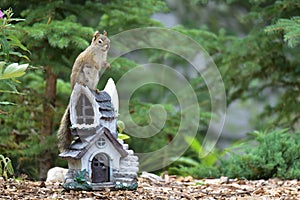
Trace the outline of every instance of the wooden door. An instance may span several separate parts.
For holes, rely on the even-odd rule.
[[[98,154],[93,158],[92,163],[92,182],[94,183],[98,183],[109,182],[109,163],[108,156],[107,156],[104,154]]]

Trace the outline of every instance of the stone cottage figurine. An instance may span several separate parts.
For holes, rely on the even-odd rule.
[[[59,154],[59,157],[67,160],[69,169],[65,177],[64,188],[69,189],[100,190],[107,187],[118,189],[137,189],[138,158],[132,150],[128,150],[128,145],[118,138],[117,127],[116,128],[118,114],[117,109],[118,105],[114,105],[111,96],[116,88],[112,79],[110,79],[107,84],[104,90],[99,92],[90,89],[86,86],[76,83],[72,92],[70,100],[70,117],[71,125],[70,129],[74,139],[69,148]]]

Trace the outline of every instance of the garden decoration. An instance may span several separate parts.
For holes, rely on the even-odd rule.
[[[87,189],[98,190],[106,187],[110,187],[118,189],[137,189],[138,157],[134,155],[133,151],[128,149],[128,145],[118,138],[118,134],[116,125],[118,113],[116,112],[110,96],[113,92],[108,92],[104,90],[99,92],[92,91],[85,86],[76,83],[70,98],[70,113],[71,129],[74,140],[66,151],[59,154],[60,157],[67,160],[69,169],[65,178],[64,188],[69,189]],[[109,79],[108,84],[114,84],[113,80]],[[108,88],[116,88],[114,87],[105,87]]]

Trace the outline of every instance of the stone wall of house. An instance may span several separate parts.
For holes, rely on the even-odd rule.
[[[118,170],[114,169],[113,176],[114,182],[116,186],[119,186],[120,185],[124,187],[130,187],[137,184],[137,180],[139,168],[138,165],[139,167],[138,157],[134,155],[134,153],[133,151],[128,149],[128,144],[123,144],[125,143],[121,140],[117,140],[123,145],[123,149],[127,151],[128,152],[128,156],[125,157],[120,159],[120,167]]]

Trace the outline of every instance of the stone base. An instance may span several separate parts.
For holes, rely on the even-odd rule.
[[[115,186],[113,182],[106,182],[104,183],[91,183],[92,189],[93,190],[104,190],[106,188],[114,188]]]
[[[120,182],[118,180],[115,184],[114,188],[117,190],[136,190],[138,186],[138,182],[133,180],[129,181],[131,182]]]

